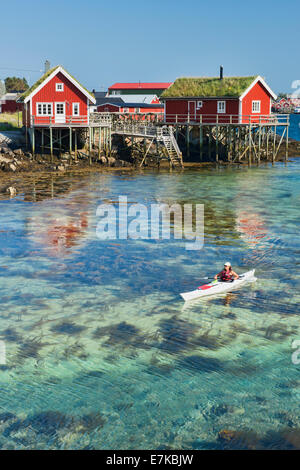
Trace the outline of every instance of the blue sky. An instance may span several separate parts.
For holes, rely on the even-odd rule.
[[[299,34],[300,2],[292,0],[281,1],[257,0],[250,1],[224,0],[205,1],[197,0],[139,0],[117,0],[106,2],[99,0],[54,0],[48,1],[26,0],[11,0],[1,4],[0,15],[8,21],[1,21],[0,53],[0,79],[10,75],[25,76],[31,83],[38,79],[46,58],[50,60],[51,66],[61,64],[88,88],[100,90],[117,81],[171,81],[180,76],[214,76],[218,74],[220,64],[224,65],[224,75],[262,75],[276,92],[282,91],[291,92],[291,82],[300,78],[299,55]]]

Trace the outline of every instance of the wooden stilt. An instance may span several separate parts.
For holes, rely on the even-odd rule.
[[[251,139],[252,141],[251,136],[251,122],[249,122],[249,138],[248,145],[249,143],[248,159],[249,164],[251,164],[251,156],[252,158],[251,152],[252,154],[251,149]]]
[[[276,149],[276,134],[277,126],[274,126],[273,144],[272,159],[273,163],[275,161]]]
[[[49,129],[50,133],[50,149],[51,161],[53,164],[53,134],[52,136],[53,132],[51,125]]]
[[[62,149],[62,131],[63,130],[59,129],[59,147],[60,157],[61,159]]]
[[[42,154],[44,154],[44,130],[42,127],[41,132],[41,144]]]
[[[217,115],[216,124],[216,162],[220,161],[219,160],[219,130],[218,121],[218,117]]]
[[[288,145],[289,127],[287,124],[286,131],[286,140],[285,155],[285,161],[289,160],[288,159]]]
[[[35,130],[34,125],[31,129],[31,138],[32,150],[32,154],[34,158],[35,155]]]
[[[186,142],[187,156],[189,159],[190,155],[190,132],[189,125],[187,125],[186,128]]]
[[[72,129],[70,126],[69,131],[69,152],[71,156],[72,150]]]
[[[203,157],[203,127],[204,126],[200,125],[199,130],[199,143],[200,157],[200,161],[202,161]]]
[[[75,128],[74,137],[75,153],[75,161],[77,161],[77,133]]]

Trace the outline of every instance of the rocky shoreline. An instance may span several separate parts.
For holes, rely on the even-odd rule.
[[[103,155],[98,158],[97,152],[93,152],[90,156],[82,152],[78,152],[77,156],[74,154],[64,154],[59,157],[55,155],[54,156],[37,154],[33,156],[32,153],[26,150],[23,145],[17,145],[13,142],[9,143],[2,140],[0,143],[0,173],[11,173],[60,172],[79,170],[129,169],[137,168],[139,162],[135,159],[130,157],[130,155],[124,155],[126,159],[121,159],[117,150],[113,150],[110,156]],[[300,157],[300,142],[289,138],[289,157]],[[186,167],[193,167],[210,165],[216,162],[199,162],[196,158],[184,163]],[[282,146],[277,155],[277,160],[281,161],[285,159],[285,146]],[[164,161],[161,166],[168,166],[168,162]],[[247,160],[242,162],[236,162],[239,164],[247,164]],[[227,164],[230,162],[222,161],[218,164]]]

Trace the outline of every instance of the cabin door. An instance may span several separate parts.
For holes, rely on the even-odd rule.
[[[64,123],[66,122],[65,107],[65,103],[63,102],[56,102],[55,105],[55,123]]]
[[[195,121],[196,119],[196,102],[194,101],[188,101],[188,111],[189,117],[191,121]]]

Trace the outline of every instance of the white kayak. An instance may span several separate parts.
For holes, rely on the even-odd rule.
[[[188,292],[180,294],[182,298],[186,301],[192,300],[198,298],[211,295],[220,294],[230,291],[239,287],[248,282],[254,282],[258,279],[254,276],[255,272],[255,269],[244,273],[240,275],[238,279],[231,282],[224,282],[215,280],[211,283],[200,286],[195,290]]]

